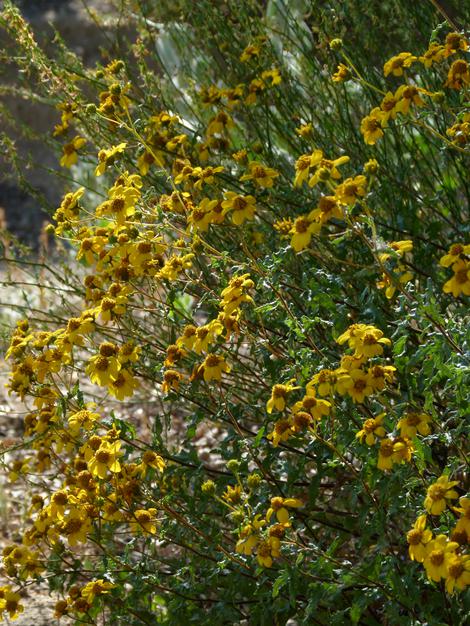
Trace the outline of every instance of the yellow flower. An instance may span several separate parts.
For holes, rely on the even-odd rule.
[[[291,426],[291,421],[286,419],[280,419],[274,423],[272,432],[267,435],[267,438],[271,440],[274,447],[278,446],[280,442],[287,441],[289,437],[292,433]]]
[[[236,552],[247,556],[251,555],[254,548],[260,540],[260,529],[266,524],[266,520],[259,518],[261,518],[260,514],[256,514],[252,522],[247,523],[241,530],[236,545]]]
[[[387,77],[390,73],[394,76],[401,76],[404,69],[410,67],[413,62],[417,60],[415,56],[408,52],[403,52],[389,59],[384,65],[384,76]]]
[[[345,376],[349,377],[349,379],[344,387],[339,387],[342,381],[342,377],[341,373],[338,382],[338,390],[341,389],[340,393],[344,393],[343,389],[345,389],[354,402],[362,403],[366,397],[373,394],[374,390],[370,383],[367,373],[360,369],[351,369]]]
[[[394,97],[397,101],[396,110],[404,115],[408,114],[411,104],[418,106],[424,106],[424,102],[420,94],[430,95],[429,92],[421,88],[416,87],[412,85],[401,85],[396,91]]]
[[[68,168],[77,163],[78,159],[78,150],[85,145],[86,141],[83,137],[77,136],[71,141],[63,146],[63,155],[60,160],[60,166]]]
[[[447,254],[442,257],[439,262],[443,267],[449,267],[457,262],[457,261],[462,260],[462,255],[470,255],[470,244],[465,245],[458,243],[456,244],[452,244]]]
[[[383,99],[380,106],[380,112],[375,113],[379,119],[383,127],[387,124],[390,119],[395,119],[399,111],[398,106],[399,102],[395,95],[390,92],[388,92]]]
[[[83,312],[79,318],[73,318],[69,319],[64,335],[70,343],[81,345],[83,344],[83,339],[82,335],[89,334],[94,331],[95,325],[94,313],[87,311]]]
[[[207,128],[207,136],[211,136],[215,134],[219,134],[226,130],[235,126],[234,122],[232,118],[229,114],[222,110],[217,113],[210,121]]]
[[[398,263],[395,270],[393,271],[391,276],[383,272],[381,280],[377,282],[377,288],[385,290],[385,295],[387,299],[392,299],[397,289],[397,282],[400,284],[405,284],[413,279],[413,273],[408,270],[406,266],[401,263]]]
[[[318,233],[321,229],[321,224],[314,221],[309,216],[305,215],[296,218],[290,232],[291,236],[291,245],[295,252],[299,252],[308,247],[310,243],[312,235]]]
[[[106,216],[116,221],[117,225],[123,225],[129,217],[133,216],[135,212],[135,205],[141,194],[139,188],[133,186],[116,185],[108,191],[109,199],[98,206],[95,211],[97,216],[102,217]]]
[[[326,223],[333,218],[340,219],[344,219],[343,210],[339,204],[335,196],[321,196],[319,200],[317,208],[311,211],[309,215],[308,214],[309,219],[314,219],[322,224]]]
[[[385,387],[387,382],[392,382],[394,377],[394,373],[396,370],[396,368],[392,366],[387,366],[375,365],[368,369],[367,373],[369,380],[370,384],[374,390],[382,391]]]
[[[146,150],[138,157],[137,166],[141,175],[143,176],[147,175],[150,169],[150,166],[157,162],[155,157],[153,153]],[[162,162],[158,164],[162,167]]]
[[[137,346],[131,341],[121,345],[119,349],[118,360],[121,365],[131,362],[136,362],[139,360],[139,356],[142,350],[141,346]]]
[[[353,324],[337,339],[337,343],[342,344],[348,341],[349,347],[355,349],[354,357],[358,358],[362,357],[369,358],[383,354],[383,345],[390,345],[391,341],[387,338],[383,337],[383,332],[371,325],[359,324]]]
[[[225,491],[222,496],[223,499],[232,504],[237,504],[241,502],[242,496],[242,490],[239,484],[233,487],[228,485]]]
[[[246,163],[248,159],[248,154],[246,149],[242,149],[232,154],[232,158],[238,163]]]
[[[332,80],[335,82],[344,82],[350,79],[351,77],[351,71],[345,64],[341,63],[337,66],[337,68],[336,72],[332,75]]]
[[[196,335],[197,327],[193,325],[188,325],[183,328],[183,333],[176,341],[176,345],[179,347],[183,346],[189,349],[192,349],[197,337]]]
[[[157,528],[155,522],[157,511],[154,507],[149,509],[139,509],[133,512],[133,518],[130,519],[129,524],[132,531],[137,534],[141,533],[146,534],[156,534]]]
[[[455,542],[449,542],[446,536],[441,534],[427,544],[425,550],[425,557],[423,562],[428,578],[435,582],[439,582],[442,578],[446,578],[448,574],[448,566],[450,557],[454,556],[455,551],[460,546]]]
[[[118,458],[123,454],[120,451],[121,442],[117,441],[111,443],[104,441],[102,441],[99,447],[87,463],[88,468],[92,475],[97,476],[102,479],[106,478],[108,470],[113,473],[117,473],[121,471],[121,466]]]
[[[314,390],[311,387],[307,392],[303,399],[295,403],[292,408],[292,412],[296,413],[300,411],[307,413],[317,420],[319,420],[330,413],[331,409],[331,403],[322,399],[316,398]]]
[[[413,527],[407,534],[407,541],[409,545],[408,551],[411,559],[421,563],[423,562],[426,555],[426,546],[432,539],[432,531],[426,528],[426,515],[422,515],[417,518]]]
[[[0,611],[4,611],[9,613],[10,619],[15,620],[22,611],[23,613],[24,607],[20,603],[21,598],[20,594],[12,591],[11,590],[10,586],[2,586],[0,589]]]
[[[61,534],[66,535],[69,545],[73,547],[78,543],[86,543],[87,539],[87,533],[92,530],[91,522],[86,513],[82,510],[75,508],[73,508],[63,520],[60,526],[60,530]]]
[[[318,394],[322,396],[330,396],[334,391],[337,381],[337,375],[336,371],[331,370],[327,369],[323,369],[313,376],[311,380],[307,385],[307,391],[311,388],[316,385]]]
[[[218,336],[222,334],[223,330],[223,325],[218,319],[212,320],[207,324],[196,329],[195,340],[192,347],[193,351],[199,354],[208,350],[210,345],[216,341]]]
[[[224,215],[230,211],[231,211],[231,218],[233,223],[237,226],[243,224],[244,221],[248,219],[253,219],[256,208],[256,199],[250,195],[245,196],[229,191],[224,194],[226,199],[222,202],[222,206]]]
[[[300,127],[296,128],[296,134],[305,139],[309,138],[311,137],[313,128],[311,123],[307,123],[300,126]]]
[[[102,579],[96,579],[98,580],[91,581],[84,586],[81,591],[81,595],[91,606],[96,596],[102,595],[109,592],[108,591],[118,586],[117,585],[109,582],[106,582]]]
[[[449,70],[445,86],[449,87],[453,89],[459,90],[466,86],[470,85],[470,66],[468,62],[462,59],[459,59],[453,62]]]
[[[172,344],[167,347],[166,354],[166,358],[164,362],[164,367],[170,367],[178,363],[181,359],[185,357],[187,353],[176,344]]]
[[[331,160],[324,158],[322,150],[315,150],[311,157],[311,167],[315,167],[315,172],[311,177],[307,184],[311,187],[313,187],[320,182],[325,182],[331,179],[337,180],[341,178],[341,174],[337,168],[341,165],[346,163],[350,160],[348,156],[343,156],[333,160]]]
[[[455,499],[459,497],[457,491],[452,487],[458,485],[458,481],[450,481],[446,475],[443,475],[438,478],[436,482],[429,486],[427,490],[427,495],[424,501],[425,508],[431,515],[440,515],[445,509],[447,505],[447,500]]]
[[[460,505],[460,508],[456,507],[453,510],[460,514],[460,518],[457,522],[455,530],[458,532],[465,531],[468,537],[470,537],[470,498],[466,497],[461,497],[459,501]]]
[[[373,145],[384,135],[381,122],[380,115],[380,108],[374,108],[369,115],[363,118],[360,125],[360,130],[364,137],[364,141],[369,145]]]
[[[273,224],[274,229],[277,231],[282,239],[286,239],[290,237],[290,233],[292,229],[293,225],[293,220],[290,218],[283,218],[279,220],[276,220]]]
[[[251,180],[260,187],[267,188],[271,188],[274,183],[274,179],[279,176],[279,172],[272,168],[265,166],[260,163],[252,160],[248,165],[249,173],[244,175],[239,179],[242,181]]]
[[[267,522],[269,522],[274,512],[279,523],[285,525],[289,525],[289,515],[288,508],[298,508],[303,506],[303,502],[299,499],[291,498],[273,497],[271,500],[271,505],[267,512],[266,517]]]
[[[387,244],[388,247],[394,251],[395,255],[401,257],[408,252],[412,251],[413,247],[413,243],[412,240],[403,240],[399,241],[393,241]],[[382,263],[384,263],[393,255],[387,251],[383,253],[379,254],[379,258]]]
[[[231,369],[223,357],[213,354],[208,354],[202,364],[203,370],[203,377],[206,382],[210,382],[212,380],[216,380],[220,382],[223,372],[229,373]]]
[[[423,413],[409,412],[399,421],[397,425],[400,430],[401,437],[407,437],[411,438],[416,437],[417,433],[418,433],[424,436],[429,434],[431,430],[429,424],[432,418],[428,415]]]
[[[61,519],[65,516],[64,515],[65,509],[69,502],[69,498],[67,493],[63,488],[53,493],[51,497],[51,501],[49,507],[51,517]]]
[[[249,83],[248,88],[248,94],[244,101],[248,105],[252,105],[256,103],[258,94],[266,89],[266,85],[264,81],[260,78],[255,78]]]
[[[141,467],[141,475],[145,476],[148,468],[152,468],[162,473],[165,468],[165,462],[163,458],[152,450],[147,450],[142,454]]]
[[[380,447],[378,457],[377,467],[383,471],[391,469],[393,465],[394,443],[390,438],[384,438],[380,443]]]
[[[444,55],[446,58],[452,55],[457,52],[464,51],[464,52],[468,50],[469,46],[467,39],[462,34],[455,32],[451,32],[453,33],[448,33],[445,40]]]
[[[85,371],[89,376],[92,383],[102,386],[108,386],[117,376],[121,366],[116,356],[117,352],[117,348],[112,344],[106,342],[101,344],[99,353],[89,360]]]
[[[374,418],[370,418],[365,421],[361,430],[356,433],[356,439],[357,437],[362,444],[365,440],[366,445],[370,446],[374,445],[376,441],[376,437],[381,438],[385,437],[386,433],[385,429],[382,425],[383,420],[385,416],[385,413],[383,413]]]
[[[157,273],[158,278],[162,278],[169,281],[173,280],[177,280],[180,275],[186,270],[192,268],[192,259],[194,258],[194,254],[190,253],[182,256],[173,255],[168,259],[162,269]]]
[[[205,168],[197,167],[192,169],[190,176],[195,179],[194,188],[198,190],[202,190],[203,185],[205,184],[212,185],[215,181],[215,175],[225,170],[224,166],[219,166],[215,167],[209,166]]]
[[[254,284],[249,274],[244,274],[240,276],[235,276],[230,280],[229,284],[221,293],[221,297],[222,299],[219,305],[225,316],[231,315],[244,302],[253,303],[253,299],[246,292],[254,287]]]
[[[278,411],[283,411],[286,405],[286,400],[287,396],[291,391],[299,388],[291,384],[292,381],[290,381],[286,384],[275,384],[272,389],[271,397],[267,402],[266,408],[268,413],[271,414],[274,408]]]
[[[364,197],[367,192],[367,186],[368,182],[366,177],[364,175],[360,175],[353,178],[348,178],[336,188],[335,197],[343,204],[352,206],[356,203],[358,199]]]
[[[444,59],[444,46],[433,41],[425,52],[418,60],[427,68],[431,67],[432,63],[438,63]]]
[[[138,382],[128,369],[121,369],[116,376],[108,385],[108,392],[119,400],[123,400],[127,397],[131,397],[139,386]]]
[[[123,153],[128,143],[123,142],[107,150],[103,149],[99,151],[98,156],[99,163],[95,170],[95,174],[97,177],[102,175],[106,171],[107,166],[115,162],[119,155]]]
[[[263,567],[271,568],[273,562],[273,558],[280,556],[280,540],[276,537],[271,536],[266,540],[262,540],[257,546],[257,559],[259,564]]]
[[[212,222],[213,215],[212,212],[217,205],[219,200],[211,200],[208,198],[204,198],[197,207],[194,207],[188,218],[188,224],[191,224],[196,231],[206,232],[209,226]]]
[[[296,172],[294,180],[294,186],[296,187],[300,186],[305,182],[306,182],[310,174],[310,167],[312,167],[315,162],[315,154],[319,154],[321,159],[323,154],[321,150],[315,150],[313,154],[301,155],[297,160],[295,164],[295,170]]]
[[[242,63],[246,63],[250,61],[255,58],[259,57],[261,50],[260,46],[255,44],[249,44],[243,51],[240,56],[240,60]]]
[[[470,585],[470,555],[458,555],[452,552],[447,559],[446,590],[451,595],[455,589],[463,591],[466,587]]]
[[[282,82],[282,78],[280,72],[278,68],[275,68],[263,71],[261,75],[262,80],[266,81],[269,80],[271,81],[269,85],[271,87],[278,85]]]
[[[393,462],[396,463],[410,462],[413,454],[415,450],[411,440],[405,437],[396,437],[393,441]]]
[[[454,276],[444,284],[443,289],[444,293],[452,293],[453,297],[457,297],[461,294],[468,296],[470,293],[470,262],[460,258],[457,262],[452,265],[452,269],[454,273]]]

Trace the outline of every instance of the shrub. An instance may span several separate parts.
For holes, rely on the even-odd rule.
[[[408,47],[377,64],[357,42],[365,24],[353,2],[334,15],[325,1],[317,17],[300,3],[188,3],[181,1],[175,7],[153,2],[129,2],[128,16],[139,35],[118,58],[108,57],[99,68],[88,69],[61,45],[54,60],[44,55],[17,9],[7,1],[0,20],[15,41],[14,61],[39,98],[59,107],[60,119],[52,135],[60,145],[60,166],[72,176],[51,228],[65,258],[61,282],[68,291],[45,315],[33,311],[17,323],[6,356],[11,364],[10,391],[27,402],[23,452],[9,467],[10,480],[22,481],[31,503],[21,542],[4,549],[4,567],[12,582],[2,590],[1,606],[13,616],[20,610],[18,591],[38,578],[63,594],[55,613],[88,624],[210,623],[215,624],[463,624],[469,608],[464,591],[470,580],[467,419],[469,254],[468,231],[468,175],[470,130],[468,42],[464,35],[427,13],[432,39],[424,45],[402,27]],[[339,38],[350,11],[356,30]],[[416,20],[422,7],[398,6]],[[373,32],[364,33],[381,53]]]

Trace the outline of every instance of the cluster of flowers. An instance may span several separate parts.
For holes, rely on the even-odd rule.
[[[390,345],[390,340],[384,337],[382,331],[370,325],[357,323],[350,326],[336,341],[341,345],[348,342],[349,347],[355,352],[351,355],[343,355],[340,366],[334,370],[324,369],[314,375],[307,384],[304,397],[292,405],[290,416],[276,421],[272,431],[268,436],[275,446],[288,440],[290,436],[307,430],[316,437],[316,424],[334,410],[334,394],[346,395],[355,403],[362,404],[369,397],[384,390],[389,383],[393,382],[395,367],[370,361],[382,355],[384,346]],[[300,387],[292,385],[292,380],[285,384],[275,384],[271,396],[267,403],[267,412],[286,410],[287,395]],[[409,440],[404,438],[399,460],[410,460],[412,447]],[[379,469],[390,469],[391,461],[384,462],[386,446],[379,452]],[[381,433],[383,429],[379,429],[382,417],[371,420],[374,425],[373,430]],[[398,440],[395,457],[398,461]],[[367,370],[363,367],[367,364]],[[375,439],[370,443],[375,443]]]
[[[206,354],[204,361],[195,365],[189,380],[192,381],[203,378],[205,382],[220,381],[224,372],[228,373],[231,369],[223,356],[208,351],[210,347],[217,342],[225,330],[224,340],[229,341],[233,332],[238,335],[241,316],[241,304],[245,302],[252,303],[254,299],[247,293],[255,286],[248,274],[231,278],[228,286],[222,291],[219,306],[221,310],[217,318],[197,327],[192,324],[186,325],[181,336],[177,338],[176,343],[168,346],[164,365],[171,368],[166,370],[163,377],[162,390],[166,392],[179,389],[180,382],[184,379],[184,374],[172,368],[177,363],[187,356],[187,350],[191,351],[197,355]]]
[[[470,499],[466,497],[460,498],[460,507],[452,506],[451,502],[460,496],[455,489],[459,481],[450,481],[448,476],[442,475],[437,481],[428,487],[424,504],[427,514],[419,515],[413,527],[407,534],[407,539],[409,546],[409,554],[411,559],[423,564],[429,579],[437,583],[444,578],[446,590],[451,594],[456,590],[463,590],[470,585],[470,555],[462,553],[470,540]],[[457,522],[450,535],[450,540],[443,532],[434,537],[432,529],[427,528],[428,515],[435,518],[444,514],[446,510],[458,516]]]
[[[258,564],[262,567],[270,568],[273,564],[273,560],[280,555],[282,541],[292,526],[289,511],[303,506],[302,500],[295,498],[285,498],[278,496],[271,498],[269,507],[264,515],[258,513],[254,514],[251,500],[258,490],[262,481],[261,476],[255,472],[249,475],[244,486],[238,473],[239,462],[234,459],[228,461],[227,466],[237,479],[237,483],[234,487],[228,486],[221,498],[217,496],[215,483],[210,480],[205,482],[202,486],[202,491],[223,504],[230,510],[230,518],[239,524],[238,539],[235,548],[236,553],[250,557],[255,552]]]
[[[383,98],[379,106],[374,108],[361,122],[361,131],[367,144],[374,145],[384,134],[384,129],[388,126],[389,121],[397,119],[398,115],[412,115],[412,106],[421,107],[425,106],[424,96],[438,102],[444,101],[446,95],[441,92],[433,92],[416,84],[411,75],[407,82],[399,86],[394,92],[382,92]],[[466,55],[469,49],[467,38],[457,33],[449,33],[446,38],[444,46],[434,41],[422,55],[418,57],[408,52],[403,52],[391,58],[384,66],[384,76],[405,77],[407,72],[413,73],[413,65],[419,63],[426,69],[439,64],[456,55]],[[470,66],[466,58],[459,58],[451,62],[443,88],[460,91],[464,89],[470,85]],[[468,113],[460,119],[455,115],[455,123],[447,129],[447,133],[456,145],[465,145],[468,137]],[[332,78],[338,80],[352,77],[351,73],[347,67],[343,65],[344,70]]]

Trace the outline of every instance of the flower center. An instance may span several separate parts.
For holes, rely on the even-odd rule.
[[[443,564],[444,560],[444,554],[442,550],[435,550],[430,553],[430,558],[429,556],[430,561],[434,566],[438,567]]]

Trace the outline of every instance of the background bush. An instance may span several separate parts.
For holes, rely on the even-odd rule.
[[[447,23],[432,3],[371,3],[366,16],[361,3],[248,2],[176,3],[133,2],[119,9],[139,34],[133,42],[119,42],[119,59],[110,47],[99,67],[88,69],[58,41],[55,59],[45,55],[16,7],[7,1],[0,20],[13,42],[9,57],[19,70],[17,85],[58,109],[57,127],[43,141],[55,144],[70,186],[53,219],[58,261],[40,264],[41,276],[63,289],[42,310],[26,311],[13,333],[7,354],[12,370],[9,388],[27,402],[23,449],[7,466],[11,480],[22,480],[31,503],[21,543],[4,549],[4,567],[12,582],[3,589],[0,604],[12,616],[20,610],[18,590],[38,578],[62,593],[55,615],[70,615],[79,623],[147,624],[154,623],[271,624],[463,624],[469,607],[465,588],[470,580],[468,473],[468,296],[470,292],[468,226],[469,67],[467,38],[458,30],[468,16],[446,5]],[[6,135],[2,141],[21,178],[23,166]],[[148,425],[135,418],[140,406],[147,408]],[[211,451],[201,450],[200,432],[206,432]]]

